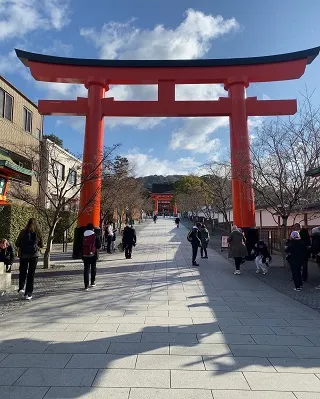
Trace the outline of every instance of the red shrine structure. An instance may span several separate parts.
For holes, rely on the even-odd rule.
[[[232,174],[233,218],[236,225],[243,228],[255,226],[255,211],[253,191],[251,183],[252,175],[247,118],[251,116],[288,115],[297,113],[297,100],[259,100],[255,97],[246,97],[246,88],[252,83],[269,82],[298,79],[304,74],[306,67],[319,55],[320,47],[281,55],[246,58],[181,60],[109,60],[64,58],[16,50],[16,54],[29,69],[32,75],[37,81],[83,84],[88,90],[88,97],[61,101],[39,100],[39,112],[44,115],[80,115],[86,117],[86,121],[83,160],[83,178],[94,172],[97,178],[85,180],[81,193],[78,226],[82,227],[91,222],[98,227],[100,219],[101,162],[103,157],[104,116],[133,117],[189,117],[228,116],[230,120],[230,139]],[[175,84],[223,84],[229,96],[210,101],[175,101]],[[105,97],[110,85],[158,85],[158,101],[118,101],[114,97]]]
[[[159,214],[169,215],[169,214],[173,213],[173,215],[177,215],[178,212],[176,203],[172,203],[174,198],[174,188],[172,184],[153,184],[152,187],[151,199],[153,200],[154,204],[154,214],[158,215]]]

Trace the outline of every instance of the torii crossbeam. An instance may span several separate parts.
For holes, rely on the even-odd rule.
[[[245,92],[251,82],[267,82],[297,79],[302,76],[307,65],[311,63],[319,53],[320,47],[312,49],[286,54],[262,57],[227,59],[143,61],[137,60],[105,60],[64,58],[32,53],[16,50],[16,54],[25,65],[30,68],[32,76],[39,81],[83,84],[88,90],[88,98],[61,101],[39,100],[39,112],[44,115],[79,115],[86,116],[85,138],[83,158],[83,176],[85,177],[101,163],[103,144],[104,127],[103,120],[104,116],[141,117],[187,117],[228,116],[230,120],[230,139],[232,174],[233,223],[242,228],[255,227],[255,211],[252,184],[252,174],[247,116],[288,115],[296,114],[297,108],[297,100],[259,100],[255,97],[247,98]],[[80,198],[80,208],[78,227],[84,227],[89,221],[98,227],[100,220],[100,202],[101,170],[99,169],[99,178],[85,181]],[[228,97],[212,101],[175,101],[175,84],[223,84],[228,93]],[[113,98],[105,98],[105,94],[110,85],[145,85],[154,84],[158,86],[158,101],[118,101]],[[97,192],[89,212],[82,212],[94,192]]]

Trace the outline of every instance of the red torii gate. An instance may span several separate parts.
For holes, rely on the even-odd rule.
[[[152,193],[151,196],[151,198],[154,202],[154,213],[157,214],[158,214],[159,210],[159,202],[164,201],[172,201],[174,197],[174,194],[162,193],[158,194],[156,193]],[[173,214],[176,215],[177,215],[178,212],[176,203],[174,203],[173,206]]]
[[[259,100],[255,97],[246,98],[246,89],[251,82],[269,82],[296,79],[302,76],[307,65],[311,63],[319,53],[320,47],[312,49],[286,54],[262,57],[227,59],[173,60],[156,61],[152,60],[111,60],[81,59],[57,57],[16,50],[16,54],[25,65],[30,68],[32,76],[39,81],[83,84],[88,90],[88,98],[61,101],[39,100],[39,112],[44,115],[77,115],[86,116],[86,122],[83,161],[83,176],[85,177],[98,167],[98,178],[85,181],[80,198],[80,208],[78,227],[83,227],[89,222],[99,227],[100,211],[101,164],[102,158],[104,127],[103,117],[108,116],[153,117],[191,117],[228,116],[230,120],[230,139],[232,174],[233,223],[242,228],[255,226],[255,212],[253,191],[251,186],[252,176],[247,118],[251,116],[290,115],[297,112],[297,100]],[[175,101],[175,84],[223,84],[228,93],[228,97],[212,101]],[[158,101],[118,101],[113,98],[104,98],[109,85],[122,85],[153,84],[158,85]],[[88,212],[83,212],[93,194],[97,193]]]

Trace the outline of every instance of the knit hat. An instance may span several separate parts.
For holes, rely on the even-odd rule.
[[[291,239],[296,240],[300,239],[300,233],[296,231],[293,231],[290,236]]]

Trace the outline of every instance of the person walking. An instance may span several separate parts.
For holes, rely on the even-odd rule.
[[[305,245],[307,250],[305,254],[305,258],[303,263],[301,272],[302,274],[302,281],[305,282],[308,280],[308,263],[311,251],[311,239],[307,228],[301,227],[300,223],[296,223],[294,226],[294,231],[298,231],[300,235],[301,240],[303,241]]]
[[[199,266],[199,265],[196,261],[197,256],[198,252],[198,248],[201,247],[201,238],[200,233],[201,223],[196,223],[193,227],[189,232],[187,238],[187,240],[191,243],[192,247],[192,265],[195,266]]]
[[[311,254],[313,259],[315,259],[318,266],[319,272],[320,270],[320,226],[313,228],[311,234],[312,243],[311,248]],[[318,290],[320,290],[320,285],[319,285],[315,288]]]
[[[203,223],[200,230],[201,244],[201,258],[208,259],[207,249],[210,237],[209,232],[205,225]]]
[[[132,257],[132,250],[133,246],[136,246],[136,242],[137,242],[135,229],[127,222],[126,221],[125,229],[124,227],[122,241],[123,247],[125,251],[125,255],[126,259],[131,259]]]
[[[101,240],[99,236],[94,232],[94,225],[91,223],[89,223],[86,228],[83,238],[82,247],[82,257],[84,264],[84,283],[85,291],[89,291],[89,275],[91,270],[91,287],[96,287],[96,266],[98,255],[98,251],[101,247]]]
[[[180,224],[180,219],[181,218],[177,217],[176,216],[175,223],[177,227],[178,229]]]
[[[293,231],[290,236],[290,239],[287,246],[286,245],[285,251],[287,254],[287,259],[290,266],[295,287],[294,290],[297,291],[301,291],[303,286],[301,273],[301,269],[304,263],[306,257],[307,251],[305,244],[302,240],[298,231]]]
[[[9,241],[5,239],[1,239],[0,242],[0,262],[3,262],[5,265],[7,274],[8,273],[10,273],[14,259],[14,251],[12,246],[9,242]]]
[[[228,239],[229,247],[229,251],[228,256],[229,258],[233,258],[235,263],[235,269],[234,274],[236,275],[241,275],[240,266],[243,262],[243,258],[245,258],[248,254],[247,249],[245,245],[245,238],[242,233],[238,228],[237,226],[233,226],[231,232]]]
[[[264,275],[268,273],[269,263],[272,261],[271,256],[267,246],[262,240],[259,240],[257,244],[255,246],[253,252],[255,259],[256,268],[256,272],[258,275],[261,271]]]
[[[34,286],[34,278],[40,252],[40,248],[43,248],[43,242],[42,237],[38,223],[33,217],[28,222],[26,227],[20,233],[16,241],[16,246],[18,249],[18,255],[20,259],[19,272],[19,285],[18,294],[25,297],[26,300],[31,300]],[[27,283],[24,291],[25,282]]]
[[[153,220],[155,224],[157,221],[157,216],[156,213],[153,217]]]
[[[111,254],[111,249],[113,234],[113,227],[111,222],[109,222],[106,227],[105,234],[105,238],[107,245],[107,253],[110,254]]]

